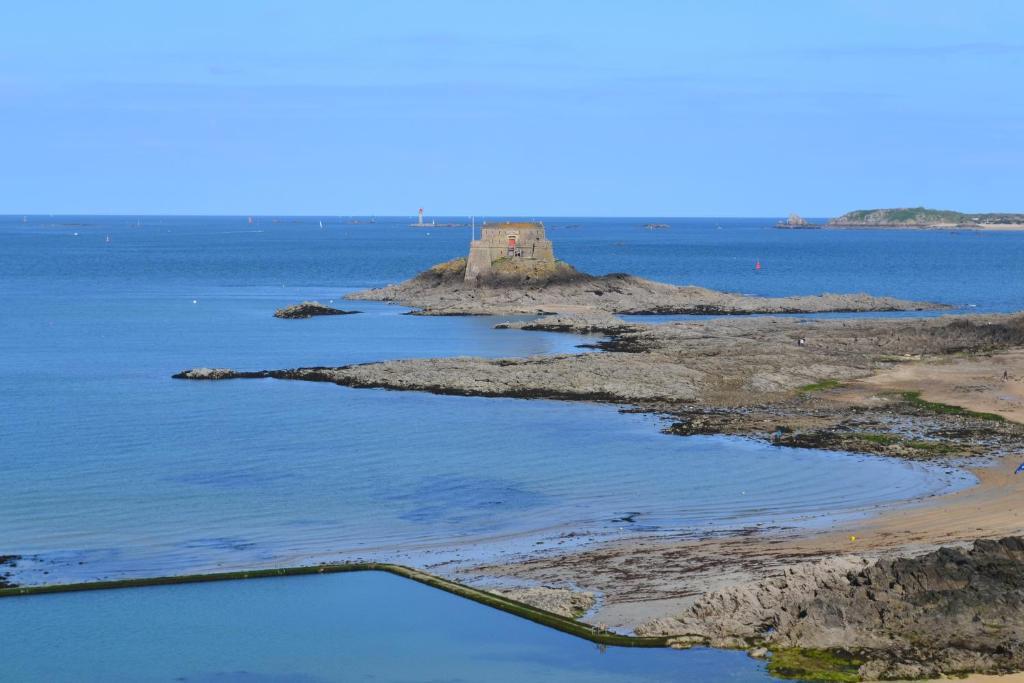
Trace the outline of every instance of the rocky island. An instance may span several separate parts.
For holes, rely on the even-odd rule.
[[[324,305],[318,302],[312,301],[305,301],[298,304],[288,306],[275,311],[274,317],[285,319],[303,319],[318,316],[347,315],[358,313],[358,311],[352,311],[339,309]]]
[[[619,314],[731,314],[908,311],[943,309],[944,305],[859,294],[827,294],[773,298],[721,292],[694,286],[675,286],[621,273],[596,276],[578,271],[569,264],[555,259],[552,244],[546,237],[542,223],[499,223],[484,225],[480,239],[473,241],[468,258],[458,258],[435,266],[405,282],[349,294],[348,299],[392,302],[417,308],[419,315],[500,315],[566,313],[597,311]]]
[[[903,229],[952,229],[1024,230],[1024,214],[1016,213],[987,213],[973,214],[917,207],[909,208],[857,210],[832,219],[825,224],[824,228],[880,228]]]

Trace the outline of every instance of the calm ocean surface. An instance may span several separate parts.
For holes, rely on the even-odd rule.
[[[0,554],[23,554],[15,579],[27,583],[150,575],[364,557],[416,563],[481,556],[563,543],[567,532],[598,539],[641,530],[688,534],[759,525],[822,524],[900,499],[940,493],[971,482],[963,473],[869,457],[775,448],[741,439],[663,436],[658,419],[588,404],[447,397],[276,381],[194,383],[170,380],[171,373],[194,366],[258,369],[464,354],[494,356],[578,352],[579,336],[491,329],[499,319],[406,317],[400,307],[360,302],[339,304],[362,314],[291,322],[272,318],[274,308],[306,299],[337,300],[347,291],[398,281],[466,251],[469,229],[407,227],[408,218],[353,225],[335,217],[286,219],[126,217],[0,217],[0,415],[0,464],[4,475],[0,509]],[[557,256],[591,273],[624,271],[665,281],[763,295],[857,291],[947,302],[977,312],[1024,310],[1024,233],[771,230],[772,219],[549,219]],[[561,636],[446,596],[433,597],[380,578],[334,577],[329,583],[340,601],[411,590],[413,603],[485,625],[473,633],[489,667],[504,661],[510,678],[541,665],[550,677],[573,657],[562,653]],[[198,602],[211,592],[248,614],[273,582],[241,587],[213,586],[0,602],[0,618],[13,610],[68,611],[64,619],[99,605],[128,619],[167,609],[170,594]],[[712,659],[742,680],[763,675],[756,666],[720,653],[633,652],[589,658],[612,680],[668,680],[663,671],[699,673]],[[198,660],[174,670],[194,681],[235,666],[267,675],[236,680],[336,680],[316,670],[242,654],[238,660]],[[358,630],[372,611],[340,606],[349,628]],[[131,680],[168,680],[169,668],[142,669]],[[513,632],[537,652],[532,660],[510,645]],[[287,619],[322,620],[307,605]],[[478,679],[469,669],[457,675],[439,669],[436,678]],[[648,231],[640,226],[651,221],[671,223],[670,230]],[[379,680],[424,680],[397,670]],[[86,665],[83,652],[69,652],[67,663]],[[417,613],[403,634],[431,620]],[[313,584],[297,582],[289,590],[314,592]],[[496,641],[481,645],[493,620]],[[645,678],[628,667],[642,659]],[[97,627],[94,639],[118,635]],[[231,615],[208,614],[210,625]],[[452,659],[475,657],[455,648]]]

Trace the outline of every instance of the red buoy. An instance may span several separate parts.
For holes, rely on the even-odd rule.
[[[757,271],[761,270],[761,264],[759,260],[757,260],[755,264],[755,270]]]

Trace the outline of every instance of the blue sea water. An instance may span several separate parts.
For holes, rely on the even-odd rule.
[[[607,405],[447,397],[271,380],[201,383],[171,380],[171,373],[194,366],[258,369],[453,355],[513,356],[573,352],[584,339],[568,335],[493,329],[496,318],[417,318],[385,304],[339,301],[343,293],[399,280],[466,251],[469,228],[409,228],[407,218],[354,224],[337,217],[294,218],[196,217],[33,217],[0,217],[0,396],[3,403],[0,424],[0,554],[22,554],[15,579],[28,583],[139,576],[373,556],[412,563],[483,557],[530,548],[642,532],[696,534],[761,525],[825,524],[893,501],[947,491],[971,482],[964,473],[879,458],[776,448],[744,439],[664,436],[656,417],[624,414]],[[592,273],[624,271],[665,281],[764,295],[857,291],[947,302],[975,312],[1024,309],[1024,233],[775,231],[772,219],[548,219],[558,257]],[[275,307],[314,298],[363,311],[357,315],[289,322],[271,317]],[[643,230],[650,221],[671,223],[669,230]]]

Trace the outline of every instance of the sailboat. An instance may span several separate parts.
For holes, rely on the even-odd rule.
[[[319,222],[319,226],[322,230],[324,227],[323,222],[321,219]]]

